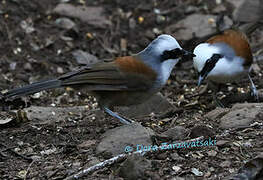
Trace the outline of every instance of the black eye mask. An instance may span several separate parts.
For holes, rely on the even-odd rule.
[[[164,51],[161,57],[162,58],[162,62],[169,59],[175,59],[186,56],[192,57],[196,57],[195,56],[194,54],[183,49],[177,48],[176,49],[170,50],[168,50]]]
[[[223,57],[223,55],[219,54],[213,54],[211,58],[207,60],[203,68],[199,74],[200,76],[199,75],[199,80],[198,85],[200,85],[202,81],[206,78],[210,71],[214,68],[216,64],[219,60],[219,59]]]

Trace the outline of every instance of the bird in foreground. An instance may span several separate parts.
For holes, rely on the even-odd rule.
[[[181,48],[176,39],[169,35],[164,34],[159,36],[148,45],[143,51],[131,56],[119,57],[109,62],[100,62],[90,66],[86,66],[79,70],[71,72],[54,79],[45,81],[37,82],[23,87],[10,90],[7,93],[3,94],[3,99],[18,98],[22,96],[33,94],[43,90],[64,87],[71,87],[74,89],[86,89],[89,93],[97,98],[100,108],[110,115],[118,119],[125,124],[130,124],[132,121],[119,115],[112,111],[113,106],[128,106],[143,103],[160,90],[165,84],[168,79],[173,68],[177,63],[181,57],[193,57],[193,54]]]
[[[208,80],[208,84],[213,91],[213,98],[215,102],[218,106],[224,107],[222,103],[217,99],[216,94],[219,88],[219,84],[224,84],[228,83],[237,82],[243,78],[247,76],[251,84],[252,93],[258,101],[258,94],[255,86],[249,74],[251,69],[251,65],[253,61],[253,58],[250,46],[247,38],[245,34],[237,30],[230,29],[221,33],[210,38],[204,43],[199,44],[194,50],[194,54],[196,55],[193,59],[194,68],[198,71],[199,75],[198,86],[206,79]]]

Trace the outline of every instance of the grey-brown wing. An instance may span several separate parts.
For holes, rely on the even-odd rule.
[[[152,87],[152,81],[146,77],[140,74],[122,72],[114,63],[110,62],[105,62],[103,63],[96,64],[92,66],[88,66],[76,71],[71,72],[62,76],[58,78],[61,82],[62,86],[70,86],[74,87],[75,86],[79,87],[84,85],[86,89],[91,90],[106,90],[111,91],[126,90],[130,91],[131,90],[146,90]]]

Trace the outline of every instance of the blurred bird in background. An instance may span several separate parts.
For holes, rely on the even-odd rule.
[[[216,94],[219,89],[219,84],[224,84],[228,83],[237,82],[245,77],[248,78],[251,84],[251,91],[256,100],[258,100],[258,93],[250,75],[251,66],[253,62],[253,58],[251,49],[247,38],[245,34],[238,30],[233,29],[229,29],[220,33],[209,38],[207,41],[196,46],[193,53],[197,56],[193,59],[194,68],[199,72],[198,87],[206,78],[208,81],[208,86],[212,89],[213,93],[213,98],[216,104],[221,107],[225,107],[217,98]]]

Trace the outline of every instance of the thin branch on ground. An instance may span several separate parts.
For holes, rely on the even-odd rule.
[[[104,161],[88,168],[84,169],[77,173],[66,178],[66,180],[71,180],[78,179],[84,176],[96,171],[97,170],[101,169],[119,162],[123,161],[128,157],[132,155],[139,154],[140,154],[143,156],[147,154],[153,153],[164,152],[162,151],[172,150],[167,148],[163,149],[164,148],[159,148],[155,151],[135,151],[131,153],[125,154],[127,153],[120,154],[110,159]],[[184,141],[178,142],[175,143],[188,143],[202,140],[204,137],[202,136],[200,137]]]

